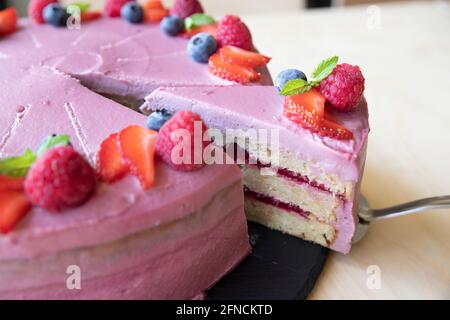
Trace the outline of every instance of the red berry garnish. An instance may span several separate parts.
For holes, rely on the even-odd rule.
[[[63,209],[78,206],[86,202],[93,192],[96,184],[95,173],[93,169],[87,161],[77,152],[71,146],[59,146],[51,149],[39,158],[33,165],[28,173],[25,182],[25,191],[31,203],[47,210],[52,211],[60,211]]]
[[[326,119],[325,108],[325,98],[317,89],[312,89],[304,93],[292,96],[286,97],[284,108],[284,114],[287,118],[305,128],[319,135],[341,140],[346,140],[354,138],[352,132],[338,124],[330,119]]]
[[[104,12],[107,16],[112,17],[120,17],[120,13],[122,6],[126,4],[128,2],[133,0],[106,0],[105,6],[104,8]]]
[[[128,170],[124,160],[123,160],[120,152],[119,143],[119,135],[116,133],[111,135],[101,143],[99,151],[97,155],[97,175],[100,180],[108,183],[112,183],[124,177]]]
[[[81,22],[86,22],[96,20],[102,17],[102,13],[97,11],[88,11],[86,12],[81,12],[80,16]]]
[[[263,66],[267,64],[271,59],[271,58],[255,52],[246,50],[233,46],[225,46],[218,50],[221,57],[225,62],[238,65],[245,67],[254,68]]]
[[[155,146],[158,133],[155,131],[135,125],[132,125],[120,131],[119,136],[120,149],[121,155],[128,167],[130,172],[139,179],[141,185],[144,190],[148,190],[154,183],[155,177],[155,167],[154,162]]]
[[[197,0],[175,0],[175,1],[170,11],[170,15],[175,16],[177,16],[183,19],[184,19],[196,13],[202,13],[204,12],[202,7],[199,1]]]
[[[191,171],[202,168],[205,165],[203,157],[203,150],[211,143],[207,141],[203,141],[203,136],[206,132],[207,128],[199,115],[193,112],[187,111],[179,111],[172,116],[163,126],[160,130],[156,146],[156,151],[163,161],[175,169],[181,171]]]
[[[0,233],[7,233],[11,231],[25,215],[31,208],[31,203],[27,198],[23,191],[9,190],[0,190]]]
[[[9,34],[15,31],[17,27],[17,12],[15,8],[11,7],[0,11],[0,36],[8,35]]]
[[[144,10],[157,9],[164,9],[164,7],[161,1],[162,0],[147,0],[144,5]]]
[[[29,17],[37,23],[41,24],[45,23],[43,16],[43,11],[46,6],[52,3],[56,3],[59,1],[55,0],[31,0],[28,7],[28,13]]]
[[[24,178],[20,177],[0,176],[0,192],[3,191],[8,190],[19,191],[23,191],[24,189]]]
[[[260,80],[260,74],[251,68],[241,66],[234,64],[229,63],[224,61],[219,53],[214,53],[210,58],[208,63],[210,72],[215,75],[226,80],[233,81],[245,84],[256,81]]]
[[[153,9],[144,9],[144,17],[145,21],[152,22],[159,22],[165,17],[169,15],[169,11],[167,9],[161,8],[155,8]]]
[[[320,82],[319,89],[332,106],[337,109],[343,111],[351,111],[359,102],[363,94],[365,85],[365,80],[358,66],[353,66],[345,63],[337,65],[329,76]]]
[[[339,140],[348,140],[353,139],[353,134],[351,131],[339,124],[330,119],[324,118],[320,123],[319,130],[318,128],[318,133],[319,135],[328,137]]]
[[[247,26],[241,21],[239,17],[231,15],[224,16],[219,22],[217,33],[217,40],[221,46],[225,46],[229,45],[241,48],[247,50],[253,50],[252,36]]]

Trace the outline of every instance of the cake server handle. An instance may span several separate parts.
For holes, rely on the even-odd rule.
[[[440,196],[421,199],[387,208],[381,209],[376,209],[362,210],[362,212],[359,212],[359,216],[363,219],[368,222],[382,219],[391,218],[414,213],[425,211],[429,210],[438,209],[450,208],[450,194],[445,196]]]

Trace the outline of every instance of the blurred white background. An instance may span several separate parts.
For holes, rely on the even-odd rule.
[[[391,2],[394,0],[202,0],[205,11],[213,15],[219,16],[230,13],[240,15],[260,13],[290,12],[303,9],[308,6],[321,6],[327,3],[336,6],[359,4],[365,3],[364,4],[384,2]],[[22,15],[26,15],[26,8],[29,0],[7,0],[8,4],[12,4],[18,8]],[[102,9],[105,0],[82,0],[90,2],[93,9]],[[62,3],[79,2],[80,0],[61,0]],[[166,6],[170,6],[173,0],[162,0]]]

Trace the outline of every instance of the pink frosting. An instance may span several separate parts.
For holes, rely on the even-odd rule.
[[[122,298],[193,298],[212,285],[248,254],[249,248],[243,204],[241,173],[237,166],[212,165],[191,173],[177,172],[158,161],[156,165],[156,185],[148,192],[144,193],[135,177],[129,177],[113,185],[100,184],[95,195],[83,206],[56,215],[35,207],[10,234],[0,236],[0,297],[9,298]],[[130,110],[86,89],[75,80],[45,66],[33,65],[26,66],[25,62],[0,58],[2,113],[0,117],[0,156],[16,155],[29,148],[35,151],[43,138],[53,133],[70,135],[75,148],[81,152],[94,164],[96,152],[101,141],[109,135],[131,124],[145,125],[145,116]],[[79,293],[69,292],[65,287],[65,269],[68,263],[87,267],[86,287]],[[130,262],[130,256],[114,249],[101,249],[100,245],[116,242],[125,243],[141,232],[150,232],[146,239],[152,246],[133,247],[136,258]],[[164,238],[165,228],[179,222],[179,227],[173,234],[173,243]],[[191,225],[182,223],[200,213],[210,222]],[[106,255],[99,265],[93,263],[96,256],[78,251],[81,250]],[[40,267],[39,259],[48,259],[42,274],[35,274]],[[176,249],[173,260],[167,259],[166,255]],[[218,226],[218,221],[223,221],[223,225]]]
[[[328,172],[336,175],[343,181],[359,181],[361,156],[364,151],[364,147],[369,131],[367,105],[364,98],[356,110],[350,113],[342,113],[336,112],[332,114],[335,119],[354,133],[354,140],[337,140],[318,136],[290,121],[282,115],[284,99],[273,86],[254,86],[250,87],[234,86],[228,87],[204,86],[196,87],[160,88],[146,98],[146,104],[141,108],[152,110],[163,108],[173,111],[183,109],[188,109],[198,113],[206,120],[209,127],[223,130],[230,129],[278,129],[280,137],[280,149],[298,154],[299,158],[315,163]]]
[[[0,59],[11,59],[25,67],[42,65],[49,67],[74,76],[96,91],[116,94],[122,96],[130,96],[141,99],[160,86],[203,85],[209,84],[220,85],[231,85],[235,84],[212,75],[208,70],[207,65],[194,62],[187,54],[187,46],[188,40],[180,37],[168,37],[160,29],[159,24],[151,24],[133,25],[121,19],[110,19],[105,18],[83,24],[80,30],[68,30],[64,28],[56,28],[46,25],[37,25],[25,19],[20,21],[20,30],[8,38],[2,39],[0,50]],[[270,84],[272,79],[265,68],[260,83]]]
[[[199,113],[205,120],[209,128],[215,128],[220,130],[233,129],[277,129],[279,133],[280,151],[288,151],[297,155],[300,159],[309,161],[311,166],[317,170],[336,175],[342,182],[354,182],[356,190],[350,199],[344,200],[336,215],[336,221],[334,225],[337,231],[337,237],[331,246],[332,249],[345,253],[349,252],[357,221],[357,214],[359,191],[364,164],[369,129],[367,104],[364,98],[354,111],[349,113],[333,112],[332,117],[353,132],[354,140],[337,140],[318,136],[286,119],[282,114],[284,100],[273,86],[257,86],[244,88],[240,86],[221,87],[213,86],[196,87],[160,88],[147,97],[142,109],[149,110],[165,109],[172,111],[187,109]],[[322,192],[312,190],[310,192]]]

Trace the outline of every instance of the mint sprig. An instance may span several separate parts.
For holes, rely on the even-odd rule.
[[[36,160],[38,158],[53,147],[59,146],[70,145],[70,137],[67,135],[52,135],[47,137],[46,137],[38,149],[37,153],[32,152],[30,149],[27,149],[24,154],[20,156],[16,156],[0,159],[0,175],[6,176],[17,177],[25,177],[33,164]]]
[[[15,177],[25,177],[29,169],[34,162],[37,158],[35,154],[31,150],[27,149],[24,155],[20,156],[10,157],[0,160],[0,175]]]
[[[208,15],[201,13],[197,13],[190,16],[185,19],[185,27],[186,31],[189,31],[196,27],[197,27],[205,25],[210,25],[215,23],[216,22],[214,18]]]
[[[82,13],[88,11],[90,7],[90,3],[88,2],[81,2],[81,1],[79,2],[71,3],[70,6],[67,7],[67,13],[71,14],[74,13],[71,9],[71,6],[75,6],[79,8],[81,14]]]
[[[37,152],[37,156],[39,157],[41,156],[50,149],[57,146],[65,146],[70,144],[70,137],[67,135],[52,135],[47,137],[46,137],[40,146]]]
[[[322,61],[313,71],[309,81],[306,81],[302,79],[295,79],[287,81],[283,88],[281,89],[280,94],[284,96],[290,96],[298,94],[304,93],[319,85],[319,83],[331,74],[334,69],[337,65],[339,58],[338,56],[334,56],[329,58]]]

